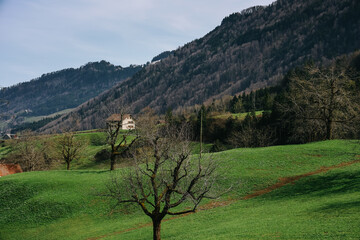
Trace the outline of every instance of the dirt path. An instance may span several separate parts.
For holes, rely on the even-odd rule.
[[[288,184],[293,183],[298,180],[302,178],[321,173],[324,173],[333,169],[344,167],[360,162],[360,160],[355,160],[353,161],[340,163],[340,164],[327,167],[322,167],[318,170],[307,173],[300,175],[290,177],[280,178],[278,182],[264,189],[256,191],[253,193],[246,196],[241,199],[244,200],[250,199],[265,194],[282,187]],[[203,205],[198,208],[198,211],[208,210],[214,208],[226,206],[237,201],[238,200],[229,200],[225,201],[221,201],[211,202],[207,204]],[[96,240],[101,239],[107,237],[116,235],[146,227],[152,226],[152,222],[143,224],[131,228],[116,232],[92,238],[86,240]],[[184,217],[189,215],[193,213],[189,213],[182,215],[173,217],[165,219],[161,222],[166,222],[172,220]]]
[[[322,167],[319,169],[315,171],[307,173],[300,175],[289,177],[281,178],[280,177],[279,182],[264,189],[260,190],[257,191],[242,198],[244,200],[253,198],[270,192],[274,190],[282,187],[287,184],[292,183],[302,178],[313,175],[326,172],[330,170],[347,166],[360,162],[360,160],[355,160],[350,162],[345,162],[340,164],[327,167]]]

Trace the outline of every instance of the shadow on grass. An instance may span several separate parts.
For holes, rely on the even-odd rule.
[[[327,211],[342,210],[357,209],[357,211],[360,211],[359,207],[360,205],[360,201],[354,201],[352,202],[340,202],[329,204],[323,207],[318,209],[318,210],[323,211]]]
[[[110,170],[84,170],[81,169],[72,171],[73,173],[80,174],[90,174],[88,173],[95,174],[102,174],[108,172],[110,172]]]
[[[263,195],[262,198],[266,198],[270,200],[275,200],[289,198],[293,198],[301,196],[312,197],[331,196],[329,195],[348,193],[354,192],[358,192],[360,188],[360,171],[349,171],[345,172],[336,172],[328,173],[322,176],[320,175],[315,175],[307,177],[297,181],[292,184],[287,184],[287,185],[268,194]]]

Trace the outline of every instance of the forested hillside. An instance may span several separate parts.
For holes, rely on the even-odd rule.
[[[22,117],[39,116],[48,115],[65,109],[74,108],[92,98],[98,95],[102,92],[112,87],[123,80],[132,76],[143,67],[139,66],[132,66],[124,68],[120,66],[115,66],[105,61],[89,63],[77,69],[72,68],[46,74],[29,82],[25,82],[11,87],[0,90],[0,99],[7,99],[8,105],[3,105],[1,111],[5,120],[11,119],[11,124],[21,123]]]
[[[280,0],[267,7],[254,7],[226,17],[219,26],[202,38],[187,44],[173,52],[166,58],[151,64],[138,73],[130,80],[123,82],[104,94],[88,102],[80,107],[74,112],[61,119],[63,125],[69,125],[74,126],[74,121],[80,122],[79,129],[103,127],[103,119],[107,117],[109,107],[123,104],[130,105],[134,113],[138,112],[145,107],[150,107],[161,114],[169,108],[176,109],[180,107],[200,104],[206,100],[226,95],[232,95],[247,90],[276,85],[283,77],[285,73],[311,59],[317,64],[329,62],[337,56],[349,53],[360,48],[360,2],[356,0],[329,0],[325,1],[315,0],[296,1],[292,0]],[[51,128],[61,123],[54,122],[46,127]]]

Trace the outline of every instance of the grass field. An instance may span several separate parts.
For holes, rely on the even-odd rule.
[[[301,175],[331,166],[360,159],[360,144],[355,141],[334,140],[301,145],[278,146],[265,148],[247,149],[236,149],[213,154],[223,167],[219,169],[226,177],[225,186],[232,182],[237,183],[230,193],[218,200],[220,206],[211,209],[201,210],[197,213],[162,222],[162,239],[359,239],[360,233],[360,162],[307,176],[263,195],[244,200],[247,195],[275,184],[282,178]],[[0,178],[0,239],[151,239],[152,233],[151,221],[136,207],[125,206],[110,214],[111,202],[95,195],[104,189],[104,184],[110,179],[110,172],[103,170],[76,170],[74,171],[57,171],[22,173]],[[120,173],[125,169],[120,169],[116,171]],[[203,208],[209,205],[205,202]]]
[[[251,113],[250,112],[246,112],[244,113],[230,113],[220,114],[213,117],[216,119],[218,118],[223,119],[227,119],[231,117],[231,118],[235,119],[244,120],[247,115]],[[260,116],[262,115],[264,111],[256,111],[255,114],[256,116]]]
[[[49,115],[40,116],[30,117],[26,117],[24,121],[26,123],[30,123],[39,121],[45,118],[52,118],[58,115],[62,115],[70,112],[74,109],[67,109],[57,112],[54,113]]]
[[[10,152],[11,148],[8,146],[1,146],[0,144],[0,159],[4,157]]]

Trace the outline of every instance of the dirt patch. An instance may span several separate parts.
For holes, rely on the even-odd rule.
[[[253,198],[270,192],[274,190],[282,187],[287,184],[292,183],[302,178],[313,175],[326,172],[330,170],[347,166],[360,162],[360,160],[354,160],[356,161],[346,162],[337,165],[326,167],[322,167],[319,169],[315,171],[300,175],[290,177],[280,178],[278,182],[264,189],[257,191],[242,198],[244,200]]]
[[[322,167],[318,170],[300,175],[290,177],[280,178],[279,182],[264,189],[257,191],[242,198],[244,200],[250,199],[270,192],[274,190],[282,187],[287,184],[292,184],[296,181],[302,178],[313,175],[326,172],[330,170],[347,166],[360,162],[360,160],[354,160],[356,161],[346,162],[340,164],[327,167]],[[238,201],[234,199],[230,199],[225,201],[216,201],[208,203],[199,207],[198,210],[199,211],[207,210],[219,207],[223,207],[231,204]],[[116,235],[135,230],[143,228],[152,226],[152,222],[143,224],[127,229],[117,232],[115,232],[97,237],[86,239],[89,240],[96,240],[107,237]],[[165,222],[187,216],[194,213],[187,213],[187,214],[176,216],[169,218],[163,220],[162,222]],[[281,237],[276,235],[275,237]]]
[[[17,173],[21,173],[23,172],[20,165],[18,164],[0,164],[0,177],[8,175]]]
[[[200,211],[214,209],[212,208],[223,207],[229,205],[237,201],[238,200],[232,199],[228,199],[230,200],[222,201],[217,201],[211,202],[201,206],[199,206],[198,210]]]

